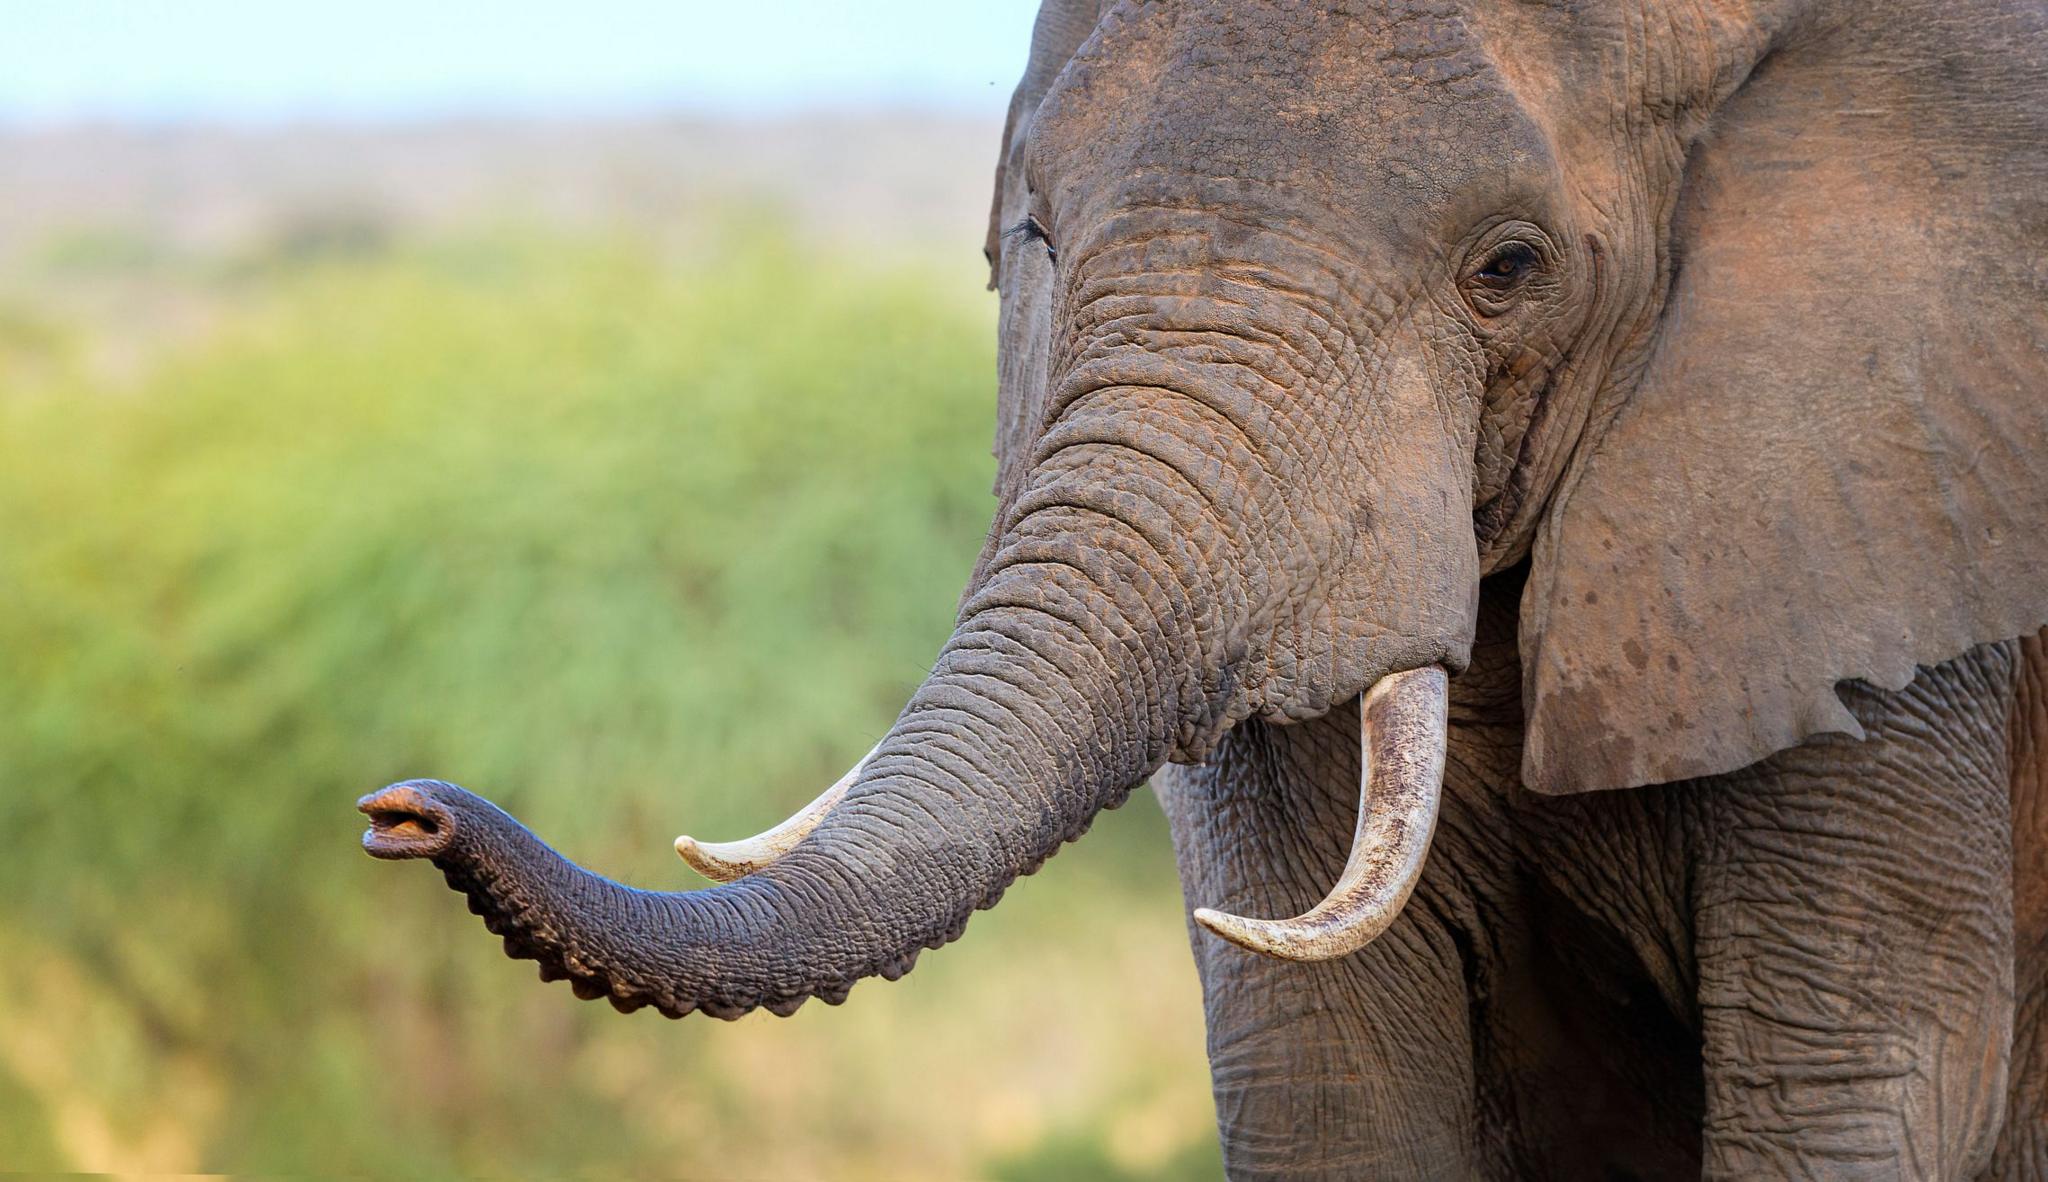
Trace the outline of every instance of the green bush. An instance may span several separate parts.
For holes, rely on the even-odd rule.
[[[809,797],[884,730],[941,641],[989,516],[992,299],[944,268],[861,264],[759,227],[739,228],[679,263],[647,244],[507,236],[299,256],[243,282],[225,326],[128,389],[72,375],[0,386],[0,894],[23,903],[0,913],[0,1168],[439,1174],[617,1173],[702,1178],[1054,1176],[1077,1152],[1095,1162],[1124,1126],[1147,1130],[1152,1158],[1214,1173],[1197,1007],[1162,823],[1146,797],[901,984],[861,986],[847,1007],[725,1024],[619,1016],[532,980],[422,867],[376,865],[356,850],[355,796],[406,775],[443,775],[491,795],[576,859],[645,886],[685,885],[668,838],[754,831]]]

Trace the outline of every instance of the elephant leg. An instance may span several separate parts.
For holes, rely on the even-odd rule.
[[[2020,648],[2020,679],[2013,706],[2012,784],[2016,1000],[2013,1052],[2006,1123],[1986,1179],[2007,1182],[2048,1178],[2048,630],[2022,641]]]
[[[1243,951],[1198,930],[1192,936],[1207,1009],[1210,1059],[1226,1166],[1232,1179],[1470,1179],[1478,1176],[1473,1065],[1465,972],[1457,943],[1427,899],[1438,888],[1437,857],[1401,918],[1378,940],[1355,955],[1317,964],[1286,963]],[[1341,709],[1322,720],[1286,728],[1241,724],[1202,768],[1174,768],[1155,781],[1171,822],[1187,901],[1252,916],[1291,916],[1314,905],[1341,870],[1356,817],[1359,758],[1355,714]]]
[[[1929,671],[1897,694],[1845,687],[1844,698],[1868,732],[1866,741],[1825,736],[1732,776],[1688,786],[1701,816],[1695,860],[1694,914],[1706,1090],[1703,1168],[1707,1178],[1970,1178],[1987,1165],[2004,1116],[2013,1009],[2011,855],[2007,712],[2013,696],[2016,645],[1984,648]]]

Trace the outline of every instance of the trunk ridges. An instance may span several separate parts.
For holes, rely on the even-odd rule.
[[[431,858],[452,890],[465,896],[469,908],[502,943],[507,957],[535,961],[542,981],[566,980],[575,996],[585,1000],[604,999],[623,1014],[651,1007],[667,1018],[680,1019],[696,1011],[731,1022],[758,1008],[787,1018],[814,996],[832,1006],[844,1003],[856,982],[873,975],[893,981],[910,972],[925,949],[936,949],[959,939],[973,913],[995,907],[1010,884],[1000,884],[952,923],[907,952],[881,960],[847,977],[817,984],[807,992],[771,996],[679,997],[663,984],[622,980],[612,967],[591,963],[573,947],[573,938],[548,921],[544,906],[527,896],[515,876],[500,872],[491,862],[505,853],[495,842],[459,841]],[[1035,874],[1062,846],[1083,836],[1093,824],[1093,812],[1070,824],[1052,848],[1020,869],[1017,878]],[[556,860],[560,856],[511,818],[504,818]],[[1132,788],[1115,793],[1102,807],[1112,810],[1126,804]],[[573,873],[598,878],[562,859]]]

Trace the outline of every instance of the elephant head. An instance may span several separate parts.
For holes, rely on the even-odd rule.
[[[1922,664],[2047,623],[2048,436],[2047,162],[2006,145],[2044,143],[2041,102],[2021,110],[1995,97],[2040,84],[2040,14],[2005,14],[1971,55],[1946,54],[1938,15],[1877,27],[1834,5],[1312,4],[1047,0],[1004,134],[988,248],[1001,301],[998,515],[942,654],[888,735],[847,778],[778,830],[731,846],[678,841],[685,858],[727,885],[688,894],[635,891],[572,866],[484,800],[440,781],[408,781],[364,799],[372,854],[431,858],[514,953],[620,1007],[728,1015],[840,997],[864,975],[898,976],[1167,761],[1200,761],[1236,722],[1307,720],[1361,698],[1369,780],[1351,863],[1326,903],[1293,922],[1199,915],[1218,934],[1273,955],[1312,959],[1352,951],[1392,920],[1426,855],[1445,738],[1444,686],[1468,661],[1481,579],[1523,563],[1524,782],[1543,794],[1621,788],[1737,769],[1820,731],[1857,731],[1834,689],[1845,678],[1898,687]]]

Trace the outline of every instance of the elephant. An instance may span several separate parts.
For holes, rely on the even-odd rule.
[[[2048,7],[2024,0],[1382,0],[1044,0],[1001,141],[986,249],[999,302],[996,516],[942,652],[884,739],[844,779],[776,830],[738,843],[678,839],[679,853],[722,885],[684,893],[634,890],[576,867],[483,798],[440,780],[403,781],[362,799],[370,854],[430,860],[515,956],[624,1011],[785,1014],[872,975],[895,979],[1148,780],[1167,811],[1190,917],[1225,1164],[1233,1178],[2048,1178]]]

